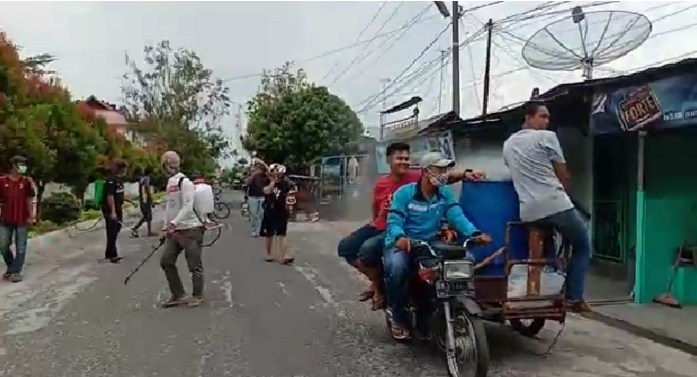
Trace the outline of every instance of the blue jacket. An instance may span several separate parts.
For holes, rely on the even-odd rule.
[[[397,239],[401,237],[426,241],[434,240],[441,227],[441,222],[444,218],[460,235],[469,236],[478,231],[472,223],[466,218],[453,193],[447,186],[440,187],[434,196],[429,201],[423,196],[419,187],[419,183],[413,183],[400,187],[393,195],[387,221],[385,244],[388,248],[393,247]]]

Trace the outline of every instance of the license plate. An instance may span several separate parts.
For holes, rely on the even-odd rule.
[[[468,282],[449,282],[442,280],[438,280],[436,283],[436,293],[438,298],[450,297],[455,296],[459,296],[465,294],[469,290],[469,286]]]

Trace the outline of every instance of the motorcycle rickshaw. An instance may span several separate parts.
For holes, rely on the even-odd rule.
[[[474,299],[481,307],[484,319],[501,323],[508,322],[512,328],[524,336],[533,337],[540,332],[548,320],[564,323],[566,315],[565,298],[565,273],[566,261],[569,250],[568,244],[554,230],[535,224],[521,222],[519,218],[519,201],[511,181],[463,182],[460,204],[466,216],[483,231],[491,235],[494,242],[490,245],[473,249],[475,264],[474,289]],[[555,250],[551,254],[544,250]]]
[[[553,229],[546,229],[535,224],[527,224],[520,221],[518,198],[511,181],[478,181],[462,183],[460,205],[468,219],[481,231],[491,236],[492,242],[487,245],[455,245],[457,237],[448,227],[441,230],[442,241],[447,245],[429,247],[437,262],[434,266],[419,262],[418,278],[435,286],[436,297],[441,300],[451,300],[450,313],[435,316],[445,318],[446,326],[438,326],[432,339],[447,355],[448,376],[459,376],[469,371],[477,377],[484,377],[488,374],[489,354],[488,344],[481,321],[509,323],[510,327],[522,335],[532,337],[538,334],[549,320],[564,324],[566,316],[565,296],[565,262],[568,249],[566,242],[555,236]],[[457,279],[448,276],[450,267],[470,264],[470,268],[463,269]],[[551,255],[543,252],[545,245],[560,251]],[[551,350],[563,329],[563,325],[546,352]]]

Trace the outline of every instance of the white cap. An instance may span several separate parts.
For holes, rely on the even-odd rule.
[[[455,167],[455,161],[450,159],[445,158],[440,152],[428,152],[421,157],[420,162],[420,167],[425,168],[432,166],[441,168],[450,167]]]

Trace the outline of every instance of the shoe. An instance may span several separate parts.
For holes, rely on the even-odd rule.
[[[8,281],[9,281],[12,274],[8,273],[10,272],[5,272],[2,277],[3,280]]]
[[[567,310],[574,313],[578,313],[580,314],[593,312],[590,306],[584,301],[567,301]]]
[[[109,262],[113,264],[117,264],[121,262],[123,258],[119,256],[112,258],[109,259]]]
[[[193,296],[188,302],[186,305],[188,308],[194,308],[200,306],[203,302],[203,298],[199,296]]]
[[[18,283],[23,281],[23,278],[21,274],[17,273],[18,274],[12,274],[9,278],[9,280],[13,283]]]
[[[160,306],[162,308],[169,308],[184,305],[188,303],[190,299],[189,298],[185,296],[179,297],[171,296],[168,300],[161,303]]]

